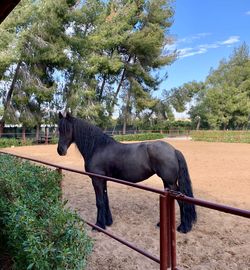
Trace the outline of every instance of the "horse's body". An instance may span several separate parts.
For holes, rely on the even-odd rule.
[[[164,187],[179,191],[188,196],[193,197],[192,187],[185,159],[182,153],[167,143],[160,141],[137,143],[124,144],[116,141],[112,138],[105,134],[98,128],[80,119],[74,118],[67,114],[66,118],[59,114],[60,119],[59,124],[59,134],[58,153],[65,156],[68,148],[73,141],[77,146],[85,161],[85,170],[89,172],[125,180],[131,182],[139,182],[144,180],[155,174],[163,179]],[[109,206],[106,181],[98,178],[92,177],[92,181],[96,196],[97,214],[97,225],[103,228],[107,225],[111,225],[113,221]],[[180,209],[181,221],[178,231],[185,233],[192,229],[192,225],[196,220],[195,205],[179,202]]]

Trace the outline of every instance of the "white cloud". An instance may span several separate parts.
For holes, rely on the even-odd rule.
[[[226,40],[219,43],[222,45],[230,45],[236,43],[240,41],[240,37],[238,36],[231,36]]]
[[[229,38],[223,41],[218,41],[213,43],[203,44],[194,47],[190,47],[178,49],[179,58],[181,58],[193,56],[199,54],[203,54],[207,52],[211,49],[214,49],[225,46],[229,46],[233,44],[237,43],[240,41],[240,37],[238,36],[230,36]]]
[[[176,44],[167,44],[165,45],[163,50],[166,51],[172,51],[176,50]]]
[[[190,36],[179,39],[178,39],[176,43],[191,43],[195,40],[198,40],[207,36],[211,35],[211,33],[203,32],[204,33],[200,33]]]
[[[197,46],[202,49],[202,48],[207,50],[210,49],[214,49],[220,47],[220,45],[219,44],[215,42],[215,43],[208,44],[204,44]]]
[[[178,52],[179,58],[183,58],[193,56],[199,54],[203,54],[207,52],[207,49],[203,48],[182,48],[184,49],[179,49]]]
[[[240,36],[230,36],[226,39],[221,41],[217,41],[210,43],[201,44],[199,45],[180,48],[182,43],[191,43],[195,40],[202,38],[200,37],[205,37],[209,35],[211,35],[211,33],[200,33],[195,35],[177,40],[174,44],[167,44],[164,48],[163,52],[167,54],[167,53],[172,52],[176,50],[178,54],[179,58],[183,58],[206,53],[210,50],[226,46],[230,47],[234,44],[239,42],[240,40]]]
[[[247,11],[245,14],[245,15],[250,16],[250,11]]]

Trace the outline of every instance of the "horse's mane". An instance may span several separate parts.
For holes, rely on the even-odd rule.
[[[86,159],[90,159],[93,153],[97,150],[109,144],[112,144],[117,142],[111,137],[106,134],[98,127],[91,124],[84,120],[77,118],[73,118],[74,138],[74,140],[78,148],[83,155],[84,153],[84,158]]]

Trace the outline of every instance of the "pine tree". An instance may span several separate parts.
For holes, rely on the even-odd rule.
[[[43,109],[52,101],[55,90],[53,75],[55,68],[66,66],[69,61],[64,51],[66,47],[65,30],[64,26],[68,19],[70,8],[76,1],[57,0],[52,2],[47,0],[42,2],[38,1],[24,0],[11,14],[1,26],[0,31],[5,37],[4,41],[0,43],[0,53],[6,56],[0,60],[1,79],[5,81],[9,87],[1,89],[4,107],[4,116],[1,123],[2,129],[5,121],[14,122],[21,121],[24,127],[31,126],[40,125],[44,114]],[[18,109],[21,113],[20,119],[16,119],[13,112]]]
[[[165,65],[171,64],[175,58],[174,54],[163,56],[162,51],[163,46],[170,40],[166,35],[172,23],[173,10],[170,1],[123,1],[113,0],[108,2],[107,15],[101,26],[95,32],[91,39],[96,42],[95,50],[90,61],[98,74],[99,82],[97,89],[97,95],[99,100],[104,99],[110,116],[112,115],[114,108],[120,94],[124,97],[126,106],[123,106],[124,110],[124,131],[129,108],[130,106],[141,110],[154,107],[156,102],[151,96],[151,92],[156,89],[160,81],[156,76],[152,75],[152,71]]]

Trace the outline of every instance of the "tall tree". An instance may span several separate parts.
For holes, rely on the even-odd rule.
[[[98,58],[102,57],[102,63],[100,66],[100,76],[102,80],[99,93],[102,95],[106,93],[110,98],[110,102],[107,106],[109,110],[109,114],[112,115],[116,103],[120,94],[125,97],[124,104],[124,116],[125,123],[130,106],[143,109],[153,107],[155,103],[151,96],[152,90],[156,90],[160,81],[157,77],[153,75],[152,71],[162,66],[172,63],[175,58],[175,54],[167,55],[162,55],[162,48],[170,39],[166,36],[172,23],[173,11],[170,1],[157,1],[153,0],[149,1],[118,1],[114,0],[109,2],[107,16],[101,27],[96,32],[95,38],[98,42],[100,48]],[[124,131],[126,124],[124,123]]]
[[[7,87],[1,88],[1,93],[3,97],[4,111],[4,116],[1,122],[2,129],[5,121],[18,121],[18,119],[13,119],[13,111],[18,110],[22,113],[20,120],[24,126],[32,126],[41,124],[43,113],[42,108],[46,106],[52,99],[55,88],[53,84],[53,73],[56,68],[65,66],[68,61],[64,51],[65,45],[65,29],[64,27],[70,13],[70,8],[76,1],[57,0],[52,2],[46,0],[42,2],[29,0],[24,0],[12,13],[8,18],[1,26],[0,30],[6,38],[4,42],[0,43],[0,52],[7,56],[0,60],[1,79],[7,82]]]
[[[224,129],[233,128],[244,128],[249,124],[250,108],[250,58],[248,46],[244,44],[235,49],[228,61],[222,60],[217,70],[212,70],[206,80],[207,90],[205,98],[204,96],[204,101],[210,110],[207,114],[207,118],[209,123],[212,128],[220,128]]]
[[[175,54],[167,55],[162,55],[162,47],[171,39],[167,35],[172,22],[173,12],[172,1],[140,0],[134,1],[126,0],[122,1],[118,0],[104,1],[97,0],[75,1],[66,0],[44,1],[23,0],[21,5],[1,27],[0,32],[5,38],[0,43],[0,54],[5,56],[0,59],[0,75],[6,86],[0,91],[4,101],[5,110],[3,122],[7,120],[17,121],[17,119],[10,119],[15,109],[21,111],[21,121],[26,125],[32,125],[41,123],[46,107],[59,105],[72,110],[75,114],[94,120],[98,124],[103,124],[112,114],[119,97],[122,95],[127,97],[124,108],[127,112],[130,106],[134,112],[156,108],[156,99],[152,98],[152,91],[157,89],[160,79],[152,73],[160,67],[171,63],[175,58]]]
[[[200,83],[200,86],[192,83],[185,84],[179,88],[173,89],[171,96],[173,106],[181,111],[185,109],[186,102],[190,102],[190,97],[194,98],[192,106],[189,113],[193,121],[197,121],[198,116],[200,119],[201,127],[205,128],[222,129],[238,129],[247,128],[250,123],[250,59],[249,48],[244,42],[240,47],[235,48],[228,60],[222,59],[217,69],[211,69],[204,83]]]

